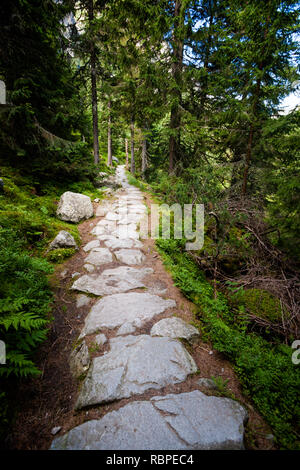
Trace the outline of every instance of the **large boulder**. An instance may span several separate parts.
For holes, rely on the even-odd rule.
[[[48,251],[61,248],[73,248],[78,249],[77,245],[73,237],[69,232],[63,230],[62,229],[51,243],[50,243]]]
[[[82,194],[67,191],[61,196],[57,210],[57,215],[60,219],[65,221],[77,223],[83,219],[87,219],[93,216],[94,214],[92,203],[90,197]]]

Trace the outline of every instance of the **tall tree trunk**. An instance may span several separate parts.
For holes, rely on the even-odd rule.
[[[147,168],[148,164],[147,157],[147,137],[146,133],[147,129],[145,127],[142,143],[142,174],[143,178],[145,176],[145,172]]]
[[[112,123],[111,114],[111,101],[109,98],[108,105],[108,153],[107,162],[108,166],[112,166],[112,131],[111,127]]]
[[[173,172],[175,163],[179,156],[180,136],[181,113],[180,109],[181,101],[182,76],[183,54],[183,34],[185,2],[181,0],[175,0],[174,19],[174,31],[172,41],[173,53],[172,70],[173,86],[171,92],[172,105],[171,106],[170,128],[169,151],[169,173]]]
[[[243,179],[242,196],[245,196],[247,191],[247,185],[248,181],[249,169],[251,164],[252,154],[252,150],[254,131],[254,121],[257,126],[257,118],[256,113],[260,95],[261,85],[261,77],[257,81],[254,99],[252,109],[252,121],[250,125],[249,135],[248,142],[247,151],[244,170]],[[259,66],[259,70],[262,70],[263,66],[261,63]]]
[[[254,132],[253,127],[253,123],[251,123],[249,134],[249,136],[247,150],[245,165],[243,177],[243,183],[242,192],[243,196],[246,194],[248,178],[249,169],[251,160],[252,152],[253,134]]]
[[[212,6],[212,0],[208,0],[209,18],[209,23],[207,43],[205,48],[204,63],[204,69],[205,75],[204,75],[202,88],[200,94],[200,108],[203,115],[206,122],[207,118],[205,111],[205,106],[207,98],[208,88],[208,70],[209,60],[211,52],[212,40],[212,28],[213,24],[214,14]]]
[[[135,166],[134,149],[134,117],[132,117],[131,122],[131,127],[130,125],[131,133],[131,170],[130,170],[132,174],[135,174]]]
[[[93,128],[93,141],[94,159],[94,163],[97,164],[99,163],[99,151],[98,128],[98,114],[97,91],[96,66],[96,53],[94,43],[92,39],[90,42],[90,53],[91,75],[91,80],[92,102],[92,106]],[[93,26],[94,14],[94,7],[93,0],[89,0],[87,5],[88,9],[89,26],[91,30]]]
[[[129,162],[128,147],[128,140],[129,139],[125,138],[125,146],[126,162],[126,170],[128,170]]]

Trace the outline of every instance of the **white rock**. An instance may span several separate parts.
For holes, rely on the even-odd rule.
[[[92,203],[90,198],[82,194],[70,192],[68,191],[63,194],[60,199],[57,210],[57,215],[60,219],[65,221],[77,223],[83,219],[88,219],[94,215]]]
[[[126,322],[119,328],[116,334],[118,336],[123,335],[127,335],[135,332],[136,328],[131,324],[132,323]]]
[[[96,212],[96,216],[99,217],[104,217],[107,213],[109,210],[109,206],[104,204],[101,204],[98,208],[97,206]]]
[[[113,212],[108,212],[105,217],[106,220],[110,221],[114,221],[118,220],[119,217],[118,214],[117,214]]]
[[[182,338],[187,340],[191,342],[199,337],[199,331],[193,326],[185,322],[181,319],[176,317],[172,317],[170,318],[166,318],[161,320],[155,324],[152,328],[150,332],[151,336],[164,336],[174,338]]]
[[[144,284],[139,280],[137,276],[132,276],[129,274],[125,275],[121,272],[111,269],[108,275],[106,271],[99,275],[85,275],[76,280],[72,287],[73,291],[74,290],[91,293],[95,295],[101,296],[114,294],[122,292],[126,292],[130,290],[139,288],[144,287]]]
[[[104,417],[98,420],[90,420],[74,428],[63,436],[55,439],[50,447],[54,450],[160,450],[193,450],[240,450],[244,449],[243,441],[245,424],[247,419],[247,412],[240,404],[227,398],[209,397],[196,390],[192,392],[153,397],[150,401],[134,401],[122,407],[118,410],[107,413]]]
[[[53,427],[51,431],[51,433],[52,435],[56,435],[62,428],[61,426],[55,426],[57,427]]]
[[[124,239],[114,238],[105,241],[105,245],[113,250],[117,249],[132,248],[142,248],[143,244],[138,240],[130,239]]]
[[[76,409],[88,406],[112,401],[118,399],[129,397],[134,394],[140,394],[149,389],[157,389],[183,381],[189,374],[197,371],[197,367],[193,359],[179,341],[168,338],[152,337],[147,335],[131,336],[116,337],[110,340],[111,351],[105,357],[101,356],[94,359],[90,370],[82,386],[76,405]]]
[[[103,334],[98,334],[97,336],[96,334],[95,341],[98,346],[100,346],[104,345],[107,341],[107,339],[105,335]]]
[[[95,270],[96,269],[94,265],[87,263],[85,264],[83,265],[85,266],[83,266],[86,271],[90,273],[93,273]]]
[[[135,326],[139,326],[169,308],[177,306],[175,300],[166,300],[158,296],[146,293],[122,293],[107,296],[95,303],[85,320],[85,325],[81,334],[81,337],[88,334],[92,334],[103,328],[113,329],[120,326],[126,322],[130,322]]]
[[[64,230],[61,230],[55,238],[50,244],[48,250],[48,251],[61,248],[73,248],[78,249],[77,245],[72,235],[68,232]]]
[[[98,240],[93,240],[91,241],[84,246],[83,249],[85,252],[89,252],[91,250],[95,248],[100,247],[100,241]]]
[[[129,265],[135,265],[142,264],[145,259],[144,255],[140,250],[136,249],[121,249],[119,250],[114,252],[115,255],[118,260],[119,261]]]
[[[120,278],[122,278],[127,279],[129,276],[135,278],[133,279],[142,280],[145,276],[153,273],[153,269],[151,268],[135,268],[127,266],[121,266],[117,268],[108,269],[102,272],[102,276],[120,276]]]
[[[98,266],[109,263],[111,263],[113,259],[112,256],[111,252],[106,248],[94,248],[85,259],[85,263],[89,263],[93,265]]]

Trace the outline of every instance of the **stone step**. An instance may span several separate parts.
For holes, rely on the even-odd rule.
[[[244,448],[243,441],[244,425],[247,419],[247,412],[239,403],[230,399],[208,396],[197,390],[191,392],[174,395],[157,396],[148,401],[135,401],[126,405],[118,410],[108,413],[101,419],[88,421],[76,427],[61,437],[55,438],[51,446],[51,450],[210,450],[240,450]]]
[[[145,287],[141,280],[145,276],[153,271],[151,268],[137,269],[126,266],[120,266],[122,267],[104,270],[100,275],[84,275],[77,279],[72,286],[71,289],[100,296],[109,295],[126,292],[130,290]]]
[[[76,409],[109,402],[137,394],[141,394],[150,389],[158,389],[166,386],[184,381],[188,375],[197,371],[197,367],[193,359],[180,342],[171,338],[157,337],[152,337],[148,335],[117,337],[110,340],[110,351],[102,356],[94,358],[86,378],[83,383],[76,405]]]
[[[92,334],[103,328],[113,329],[120,326],[124,323],[128,322],[138,327],[147,321],[151,320],[154,316],[164,312],[165,310],[176,306],[176,302],[170,299],[166,300],[156,295],[145,293],[123,293],[106,296],[95,303],[85,320],[85,325],[81,334],[82,335]]]

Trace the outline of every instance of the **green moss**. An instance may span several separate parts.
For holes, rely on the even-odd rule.
[[[247,312],[260,318],[268,320],[272,322],[277,322],[281,320],[282,316],[282,311],[281,307],[280,300],[268,292],[262,289],[253,288],[245,290],[240,289],[237,293],[231,295],[231,299],[239,306],[244,306],[246,311]]]
[[[53,262],[58,263],[62,262],[67,258],[73,256],[76,252],[76,250],[72,248],[64,248],[62,249],[58,249],[50,251],[46,256],[47,260]]]
[[[37,195],[34,187],[30,181],[16,175],[11,177],[2,177],[4,184],[4,194],[0,194],[0,226],[4,229],[13,230],[19,238],[25,242],[36,255],[42,254],[49,243],[53,240],[60,230],[67,230],[73,237],[79,247],[81,243],[77,226],[57,219],[56,214],[57,202],[60,196],[63,191],[52,186],[50,195],[41,196]],[[5,174],[9,173],[9,169],[5,169]]]

